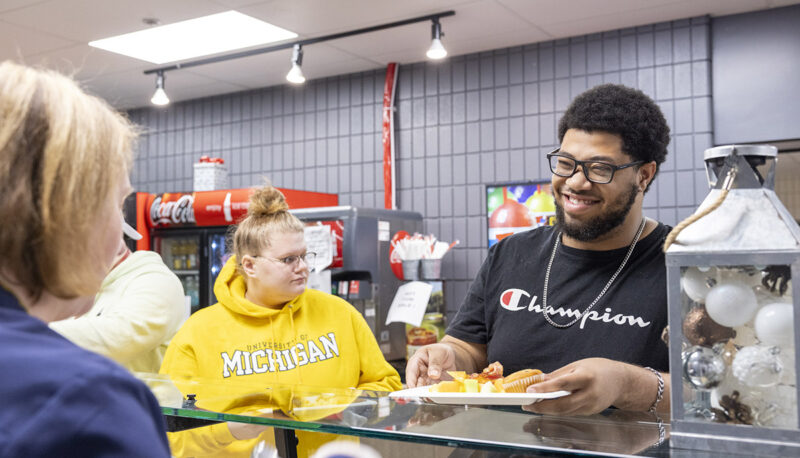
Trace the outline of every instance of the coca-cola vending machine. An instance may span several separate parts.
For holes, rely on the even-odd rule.
[[[226,190],[155,194],[139,193],[132,196],[126,206],[126,221],[145,236],[131,248],[158,251],[166,265],[181,279],[186,295],[190,298],[192,313],[217,301],[212,289],[217,276],[230,255],[226,242],[228,229],[246,214],[252,189],[233,189]],[[279,190],[285,195],[289,208],[304,208],[337,205],[339,196],[332,194],[284,189]]]

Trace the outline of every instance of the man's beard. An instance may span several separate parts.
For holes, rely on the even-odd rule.
[[[573,239],[583,242],[593,241],[606,234],[618,227],[623,223],[634,203],[638,193],[638,187],[633,183],[628,192],[619,196],[619,198],[615,200],[607,213],[592,218],[584,222],[579,222],[567,223],[564,210],[557,198],[555,200],[557,225],[564,234]],[[581,197],[578,193],[577,197]]]

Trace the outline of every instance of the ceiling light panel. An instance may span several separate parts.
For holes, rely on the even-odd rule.
[[[156,64],[162,64],[286,40],[296,38],[297,34],[235,11],[228,11],[207,16],[90,42],[91,46]]]

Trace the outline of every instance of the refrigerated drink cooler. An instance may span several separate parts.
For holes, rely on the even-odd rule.
[[[363,314],[387,360],[405,359],[406,353],[405,327],[403,323],[385,324],[389,308],[396,292],[402,281],[393,273],[390,262],[391,237],[401,229],[409,233],[422,232],[422,215],[415,212],[354,207],[350,206],[338,206],[291,210],[291,212],[308,225],[321,224],[330,226],[337,243],[331,268],[332,292],[345,299]]]
[[[227,227],[211,227],[207,228],[184,228],[152,230],[152,249],[160,254],[165,263],[180,280],[186,294],[189,298],[191,314],[205,306],[213,304],[217,301],[213,291],[214,282],[228,257],[225,248]]]
[[[226,249],[226,234],[235,223],[246,214],[252,188],[211,191],[166,193],[160,194],[136,193],[126,200],[124,211],[126,221],[144,236],[141,240],[129,244],[133,250],[152,250],[159,253],[167,266],[178,276],[190,301],[192,313],[217,301],[213,291],[215,281],[229,254]],[[338,195],[280,188],[291,208],[301,208],[336,205],[338,201]]]

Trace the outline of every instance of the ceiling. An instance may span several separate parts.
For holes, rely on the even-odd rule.
[[[11,59],[31,65],[50,67],[72,74],[90,90],[120,109],[147,106],[154,89],[154,76],[142,74],[156,65],[89,47],[89,41],[144,29],[143,18],[155,18],[165,24],[233,9],[298,33],[301,40],[451,10],[457,14],[441,19],[444,35],[443,41],[451,56],[702,15],[718,16],[796,4],[798,0],[392,0],[0,0],[0,60]],[[422,61],[430,40],[430,22],[424,22],[353,37],[305,46],[303,68],[306,77],[311,79],[381,68],[391,61],[403,64]],[[166,88],[172,102],[281,84],[290,65],[291,49],[166,73]]]

